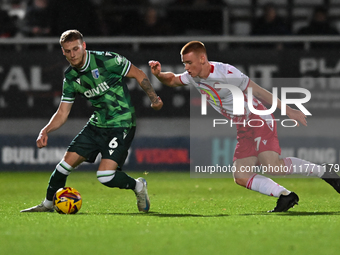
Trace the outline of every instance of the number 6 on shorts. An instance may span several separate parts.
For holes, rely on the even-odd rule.
[[[118,147],[117,137],[115,137],[110,141],[109,146],[109,147],[113,149]]]

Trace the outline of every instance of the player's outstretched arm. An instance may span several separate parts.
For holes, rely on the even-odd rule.
[[[51,118],[49,122],[40,132],[36,141],[37,145],[38,148],[42,148],[46,146],[47,146],[48,137],[48,133],[49,133],[59,128],[65,123],[67,119],[73,104],[74,103],[67,103],[61,102],[56,112]]]
[[[150,60],[149,63],[150,68],[153,75],[162,83],[170,87],[184,86],[184,84],[180,81],[179,76],[178,76],[171,72],[161,72],[161,66],[160,62],[152,60]]]
[[[131,67],[126,77],[133,78],[135,78],[141,87],[148,96],[151,102],[151,106],[154,110],[158,110],[162,109],[163,103],[160,97],[158,96],[157,95],[148,78],[144,72],[133,65],[131,65]]]
[[[271,105],[273,102],[273,97],[272,93],[261,87],[257,84],[254,81],[250,80],[248,88],[252,88],[253,95],[262,101],[263,101]],[[302,125],[307,126],[307,122],[306,118],[307,118],[305,114],[299,110],[294,109],[290,107],[287,104],[286,109],[286,115],[291,119],[293,119],[297,121],[297,126],[299,126],[299,121]],[[277,106],[280,110],[281,108],[281,100],[277,98]]]

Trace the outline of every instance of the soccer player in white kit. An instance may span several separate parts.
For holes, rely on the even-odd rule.
[[[283,212],[288,210],[299,202],[299,197],[293,192],[278,184],[271,179],[255,173],[240,171],[246,167],[250,167],[260,165],[267,168],[268,170],[280,167],[285,167],[290,172],[267,172],[273,175],[299,174],[307,176],[320,177],[328,183],[340,194],[340,178],[334,170],[333,165],[316,165],[302,159],[293,157],[279,158],[281,151],[277,135],[277,131],[276,122],[269,120],[274,119],[274,115],[258,115],[251,113],[248,107],[246,95],[248,91],[248,88],[252,88],[253,99],[252,100],[253,107],[258,110],[267,110],[261,101],[271,104],[273,99],[272,94],[258,85],[247,76],[231,65],[219,62],[208,61],[206,49],[203,43],[198,41],[191,41],[184,46],[180,52],[183,64],[185,65],[185,72],[181,74],[175,74],[171,72],[161,72],[161,65],[158,61],[150,60],[149,64],[152,73],[159,81],[168,86],[173,87],[188,85],[192,85],[196,87],[200,93],[207,93],[207,100],[214,109],[224,116],[230,119],[235,123],[247,123],[237,125],[237,143],[234,154],[233,163],[236,170],[233,174],[236,183],[251,190],[270,196],[278,197],[277,203],[275,208],[268,212]],[[244,98],[245,114],[237,116],[233,115],[233,97],[229,89],[223,88],[216,89],[215,84],[228,84],[235,85],[244,92]],[[299,110],[286,106],[286,113],[289,118],[295,120],[303,125],[307,126],[306,115]],[[218,93],[221,105],[216,105],[209,95]],[[262,118],[264,125],[257,125],[255,121],[261,121]],[[281,109],[281,102],[278,98],[277,107]],[[252,127],[248,126],[249,120],[252,120]]]

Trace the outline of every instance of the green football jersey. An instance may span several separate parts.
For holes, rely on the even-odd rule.
[[[66,102],[73,103],[75,99],[76,94],[80,94],[90,101],[95,110],[89,121],[92,125],[105,128],[120,127],[131,127],[136,125],[135,110],[132,104],[130,95],[126,84],[124,78],[130,70],[131,62],[124,57],[116,53],[100,51],[91,51],[87,50],[85,65],[79,70],[71,66],[65,71],[65,76],[63,84],[63,92],[61,101]]]

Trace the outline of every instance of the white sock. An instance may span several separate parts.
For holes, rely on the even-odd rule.
[[[307,176],[323,177],[322,176],[325,172],[325,166],[317,165],[305,160],[293,157],[288,157],[283,159],[285,164],[285,166],[287,166],[289,171],[288,174],[299,174]]]
[[[68,163],[63,160],[61,161],[57,164],[56,169],[61,173],[68,176],[74,169],[73,167],[68,164]]]
[[[270,196],[279,197],[281,194],[286,195],[290,194],[290,191],[275,182],[271,179],[261,175],[254,174],[248,181],[246,187],[247,188],[261,193]]]
[[[143,183],[136,179],[135,178],[136,182],[136,185],[134,191],[136,192],[140,192],[143,188]]]
[[[115,174],[116,171],[114,170],[106,170],[102,171],[97,171],[97,179],[102,183],[106,183],[110,181],[114,178]]]
[[[44,199],[43,204],[45,207],[50,209],[53,208],[53,201],[47,200],[45,197],[45,201]]]

